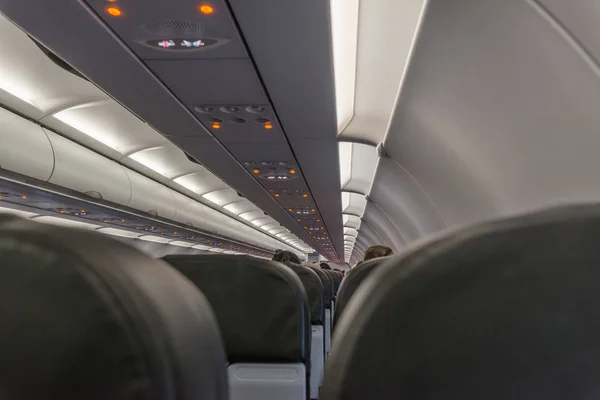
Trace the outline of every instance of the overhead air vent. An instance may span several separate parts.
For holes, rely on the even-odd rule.
[[[201,36],[203,31],[201,24],[197,22],[181,21],[166,20],[164,21],[154,21],[141,26],[140,28],[149,34],[155,36],[178,37],[192,37]]]

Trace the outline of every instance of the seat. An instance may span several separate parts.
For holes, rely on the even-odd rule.
[[[319,391],[323,378],[324,373],[325,351],[324,323],[325,319],[324,296],[324,288],[320,278],[313,269],[298,264],[290,263],[284,263],[297,274],[302,282],[307,293],[311,316],[311,328],[312,332],[311,339],[311,368],[310,381],[311,399],[319,399]]]
[[[229,363],[228,371],[231,400],[268,400],[272,399],[305,400],[309,398],[310,348],[310,315],[306,291],[297,275],[289,268],[281,263],[263,260],[247,256],[223,255],[173,255],[163,258],[199,287],[212,305],[222,334]]]
[[[334,300],[335,298],[336,293],[337,295],[338,286],[339,288],[336,274],[331,270],[327,270],[323,269],[323,270],[330,278],[332,282],[333,296]]]
[[[164,262],[153,260],[135,249],[100,234],[48,225],[5,215],[0,217],[0,311],[2,321],[0,340],[0,398],[13,400],[48,399],[84,399],[95,400],[118,399],[203,399],[226,400],[228,396],[224,351],[214,316],[206,299],[190,282]]]
[[[333,299],[333,282],[330,276],[326,273],[321,268],[317,266],[318,267],[309,267],[314,271],[315,271],[320,278],[323,284],[325,291],[325,295],[324,299],[325,303],[325,346],[326,358],[329,353],[331,345],[331,329],[333,318],[332,319]]]
[[[359,286],[371,273],[373,271],[384,263],[389,258],[377,258],[362,263],[350,271],[347,275],[340,287],[336,299],[336,303],[335,312],[333,320],[332,333],[335,333],[336,326],[344,309]]]
[[[343,277],[341,273],[337,271],[333,270],[331,270],[332,275],[333,274],[335,282],[335,287],[336,295],[337,297],[337,294],[341,285],[342,279]]]
[[[322,399],[464,399],[566,399],[577,400],[597,398],[600,393],[598,374],[600,367],[600,325],[598,317],[598,299],[600,291],[600,208],[596,206],[573,206],[548,210],[529,215],[491,222],[447,234],[416,245],[376,270],[360,287],[349,303],[336,329],[336,339],[326,370]]]

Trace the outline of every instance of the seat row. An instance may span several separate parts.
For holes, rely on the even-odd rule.
[[[94,233],[77,231],[5,216],[0,218],[0,291],[4,296],[2,316],[6,327],[0,340],[0,363],[4,368],[6,384],[0,386],[4,398],[123,399],[167,398],[172,399],[290,399],[305,400],[318,397],[318,390],[323,378],[324,360],[329,348],[333,303],[342,274],[294,264],[286,265],[245,256],[217,255],[169,256],[162,260],[153,260],[126,245]]]
[[[348,273],[339,290],[334,313],[334,337],[321,392],[315,389],[320,366],[314,355],[325,358],[327,310],[335,296],[324,271],[243,257],[218,255],[168,257],[163,261],[150,259],[127,246],[91,232],[80,232],[13,218],[0,218],[0,282],[2,326],[0,337],[0,396],[9,399],[229,399],[238,400],[307,399],[316,395],[325,400],[458,398],[465,399],[590,399],[600,394],[597,376],[600,365],[600,329],[597,302],[600,285],[600,255],[597,237],[600,232],[600,207],[580,206],[549,210],[530,215],[490,222],[445,234],[411,246],[401,256],[365,263]]]

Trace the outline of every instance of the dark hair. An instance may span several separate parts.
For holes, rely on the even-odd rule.
[[[324,263],[320,263],[320,268],[323,269],[327,270],[331,270],[331,268],[328,264],[323,262]]]
[[[295,254],[289,251],[280,250],[276,250],[276,251],[272,259],[273,261],[284,262],[289,262],[293,263],[300,264],[301,262],[298,256]]]
[[[393,255],[393,252],[391,248],[384,246],[380,245],[376,245],[368,248],[365,253],[364,261],[365,261],[376,258],[389,256]]]

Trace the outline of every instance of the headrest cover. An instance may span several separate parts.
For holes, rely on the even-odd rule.
[[[362,263],[353,269],[348,273],[339,289],[336,300],[333,328],[334,329],[349,301],[359,286],[370,274],[374,270],[388,260],[387,258],[377,258]]]
[[[299,278],[291,269],[280,263],[258,259],[247,256],[219,255],[174,255],[163,258],[181,272],[200,288],[211,304],[216,316],[225,344],[227,355],[231,363],[238,362],[305,362],[308,366],[309,358],[311,329],[307,295]]]
[[[326,309],[331,309],[331,304],[333,297],[333,282],[330,276],[318,267],[310,267],[319,277],[323,285],[324,289],[324,300]]]
[[[600,334],[599,311],[600,277],[600,208],[595,205],[557,209],[471,227],[410,248],[402,256],[390,259],[364,282],[352,298],[341,319],[328,363],[322,399],[431,399],[591,399],[600,397]]]
[[[215,320],[206,300],[190,282],[163,262],[153,260],[136,250],[100,234],[46,225],[13,217],[0,216],[0,313],[2,320],[0,339],[0,396],[4,399],[200,399],[228,399],[227,384],[224,365],[225,357]]]
[[[285,264],[296,273],[302,282],[306,291],[308,298],[311,316],[311,325],[322,325],[324,320],[324,289],[321,280],[315,271],[310,268],[298,264],[290,263]]]

